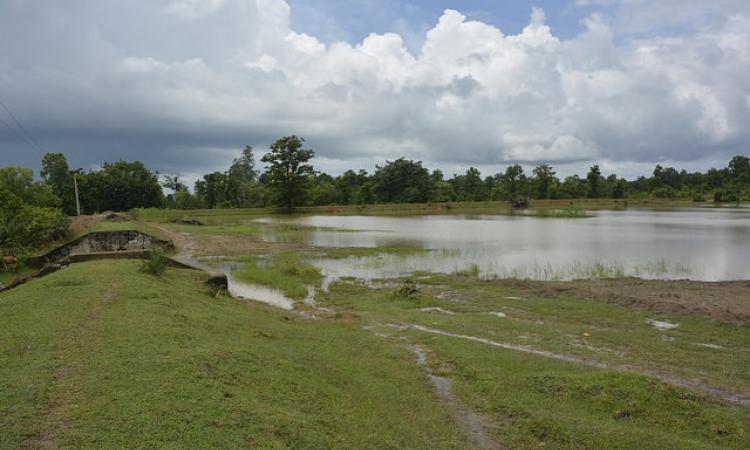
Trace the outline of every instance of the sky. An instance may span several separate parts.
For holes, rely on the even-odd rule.
[[[164,174],[177,174],[190,183],[207,172],[226,169],[246,145],[253,145],[258,160],[276,138],[294,133],[316,151],[315,168],[336,175],[350,168],[372,170],[377,165],[403,156],[453,175],[474,166],[488,176],[518,162],[528,169],[540,163],[552,163],[560,176],[585,173],[590,165],[599,164],[604,172],[632,178],[651,173],[656,163],[694,171],[724,166],[733,155],[750,154],[750,0],[466,0],[344,0],[0,0],[0,166],[17,165],[37,169],[45,152],[65,152],[73,168],[95,169],[104,161],[139,160]]]

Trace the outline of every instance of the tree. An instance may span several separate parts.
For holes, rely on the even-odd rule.
[[[257,182],[257,173],[255,169],[255,162],[252,146],[246,146],[239,158],[234,159],[227,173],[227,189],[226,196],[228,201],[235,207],[244,207],[249,206],[253,203],[251,193],[254,191],[251,185]]]
[[[728,165],[729,175],[734,178],[739,180],[740,179],[746,182],[750,182],[750,158],[744,156],[738,155],[731,159]]]
[[[454,187],[460,201],[476,201],[483,200],[485,196],[484,190],[485,186],[481,177],[480,171],[474,167],[470,167],[464,175],[454,177],[455,182]]]
[[[428,170],[422,166],[422,162],[409,160],[402,157],[394,161],[387,161],[383,167],[376,166],[376,170],[372,178],[372,189],[376,202],[387,203],[423,203],[429,201],[433,192],[431,179]]]
[[[313,166],[308,163],[315,155],[313,150],[303,148],[304,139],[293,135],[280,138],[269,147],[271,151],[262,157],[262,162],[267,163],[266,169],[267,181],[273,192],[278,205],[286,207],[287,211],[292,211],[296,205],[303,203],[308,193],[310,179],[314,172]]]
[[[21,199],[25,203],[35,206],[42,207],[58,207],[60,203],[59,199],[48,185],[44,183],[34,181],[33,171],[31,169],[11,166],[0,168],[0,188],[4,188]]]
[[[537,198],[544,199],[550,198],[553,187],[555,185],[559,182],[555,176],[555,171],[553,171],[551,166],[547,164],[542,164],[533,169],[535,192]]]
[[[226,202],[227,185],[228,178],[227,174],[219,171],[204,175],[202,180],[196,181],[195,186],[196,195],[205,203],[208,208],[212,209],[227,203]]]
[[[162,186],[173,191],[174,193],[186,191],[189,189],[180,179],[178,175],[170,176],[165,176],[165,181],[162,182]]]
[[[163,192],[158,180],[158,174],[148,170],[142,162],[138,161],[130,162],[121,160],[113,163],[104,163],[101,171],[91,175],[91,179],[84,182],[84,186],[88,187],[90,182],[96,193],[97,211],[106,210],[125,211],[138,207],[160,207],[163,203]]]
[[[591,198],[600,198],[601,194],[603,177],[602,177],[600,169],[598,165],[593,165],[590,169],[586,177],[588,185],[588,196]]]
[[[505,198],[518,207],[528,204],[527,191],[527,179],[522,166],[516,164],[506,168],[506,172],[500,177],[500,183]]]
[[[75,214],[75,201],[72,177],[66,157],[61,153],[46,153],[42,160],[42,169],[40,173],[41,176],[54,193],[60,200],[63,211],[68,214]]]

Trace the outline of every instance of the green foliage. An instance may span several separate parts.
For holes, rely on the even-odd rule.
[[[395,297],[409,299],[416,299],[420,297],[420,289],[414,281],[410,279],[406,279],[394,290],[393,294]]]
[[[42,168],[40,175],[51,189],[54,194],[61,200],[61,206],[64,212],[71,215],[75,213],[75,197],[73,180],[66,157],[61,153],[46,153],[42,160]]]
[[[386,161],[385,166],[377,166],[372,179],[372,191],[376,202],[389,203],[418,203],[425,202],[430,199],[432,187],[428,170],[422,166],[421,161],[414,161],[401,158],[394,161]]]
[[[312,149],[303,149],[304,139],[293,135],[280,138],[269,147],[271,151],[262,157],[262,161],[267,164],[265,173],[266,181],[273,193],[276,204],[284,207],[290,211],[296,206],[304,203],[308,195],[311,178],[314,173],[313,166],[308,162],[316,155]]]
[[[159,276],[163,274],[167,267],[169,261],[167,256],[162,251],[154,249],[149,252],[148,256],[141,265],[139,270],[144,273]]]
[[[0,169],[0,188],[4,188],[18,197],[26,204],[39,207],[56,207],[60,206],[60,200],[55,194],[50,187],[44,183],[34,181],[33,172],[31,169],[16,167],[4,167]]]
[[[16,195],[4,188],[0,188],[0,250],[5,254],[21,254],[28,253],[49,243],[67,237],[69,233],[70,219],[57,209],[51,208],[45,208],[29,205]]]

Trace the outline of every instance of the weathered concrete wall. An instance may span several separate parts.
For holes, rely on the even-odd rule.
[[[121,231],[93,232],[80,237],[57,248],[43,255],[29,258],[28,264],[33,267],[41,267],[45,264],[55,262],[78,255],[86,255],[97,254],[104,258],[120,252],[147,251],[153,249],[160,249],[166,252],[174,248],[173,243],[133,230]],[[142,254],[132,257],[141,257]]]

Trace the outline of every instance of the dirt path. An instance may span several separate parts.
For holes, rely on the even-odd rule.
[[[57,366],[54,371],[52,385],[50,390],[49,408],[43,432],[39,433],[33,441],[31,447],[45,449],[55,449],[59,447],[58,437],[68,426],[68,418],[71,412],[76,406],[76,400],[79,396],[80,386],[76,379],[82,370],[75,356],[83,353],[87,335],[89,334],[104,308],[110,303],[116,300],[117,282],[113,281],[108,289],[93,306],[78,326],[73,329],[62,341],[60,345],[60,354],[57,358]]]
[[[452,390],[452,384],[451,379],[434,374],[429,367],[427,361],[427,354],[423,348],[418,345],[412,345],[408,347],[417,355],[417,362],[420,367],[424,371],[431,383],[436,394],[440,399],[450,410],[455,421],[468,436],[476,448],[493,449],[502,449],[505,448],[493,440],[487,435],[484,425],[487,421],[476,414],[453,395]]]
[[[644,369],[635,366],[610,364],[604,362],[589,360],[521,345],[499,342],[480,337],[452,333],[415,324],[404,325],[390,324],[393,328],[413,330],[471,341],[504,349],[522,352],[544,357],[586,366],[617,371],[635,373],[655,377],[668,384],[710,394],[727,401],[744,406],[750,406],[750,398],[747,394],[734,392],[697,382],[683,379],[670,375]]]

